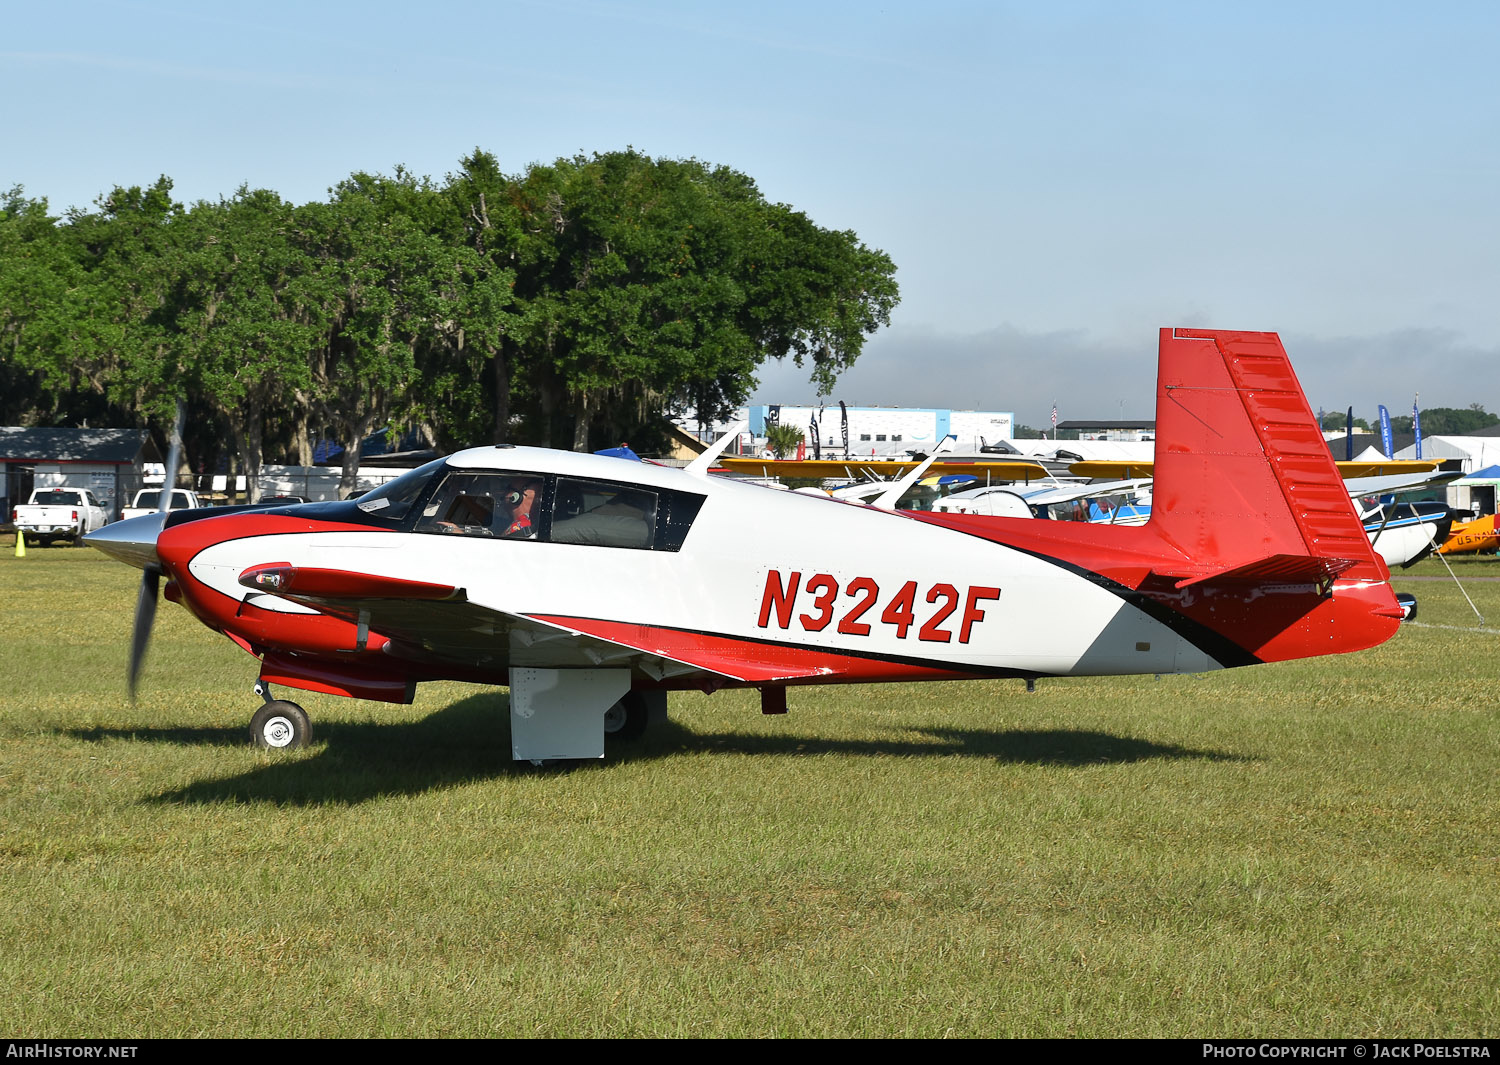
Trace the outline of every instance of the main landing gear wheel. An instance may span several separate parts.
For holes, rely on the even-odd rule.
[[[280,699],[266,703],[256,711],[251,720],[250,728],[252,744],[265,749],[294,750],[307,746],[312,738],[310,721],[305,711],[297,704]]]
[[[616,741],[627,741],[637,739],[643,735],[648,723],[648,709],[644,699],[639,693],[631,691],[625,695],[605,711],[604,728],[606,739]]]

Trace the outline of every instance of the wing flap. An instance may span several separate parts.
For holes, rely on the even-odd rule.
[[[825,653],[697,631],[584,618],[543,617],[538,619],[580,630],[599,638],[655,655],[691,663],[702,669],[750,683],[768,683],[812,677],[826,677],[842,671],[831,665],[839,657],[834,653]]]

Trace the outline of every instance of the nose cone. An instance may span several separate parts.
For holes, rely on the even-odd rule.
[[[84,543],[116,559],[143,570],[160,564],[155,544],[165,522],[166,514],[156,513],[128,519],[107,525],[84,537]]]

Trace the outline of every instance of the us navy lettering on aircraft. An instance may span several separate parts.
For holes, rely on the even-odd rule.
[[[426,465],[355,500],[277,507],[165,512],[107,526],[87,542],[144,570],[131,657],[133,690],[164,577],[166,595],[259,660],[252,737],[263,746],[301,746],[312,733],[302,708],[272,695],[273,685],[393,702],[411,702],[418,683],[449,679],[509,686],[512,755],[531,760],[602,757],[606,735],[635,735],[664,713],[668,690],[757,687],[766,713],[783,711],[788,687],[832,683],[1194,672],[1364,649],[1391,637],[1403,615],[1384,563],[1373,551],[1276,335],[1164,329],[1160,337],[1154,508],[1145,525],[1108,526],[989,515],[895,511],[899,483],[865,506],[709,476],[713,450],[684,471],[604,457],[521,447],[475,448]]]

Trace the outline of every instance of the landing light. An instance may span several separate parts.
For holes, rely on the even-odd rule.
[[[240,575],[239,582],[242,586],[252,589],[275,593],[290,586],[296,571],[288,562],[263,564],[249,568]]]

